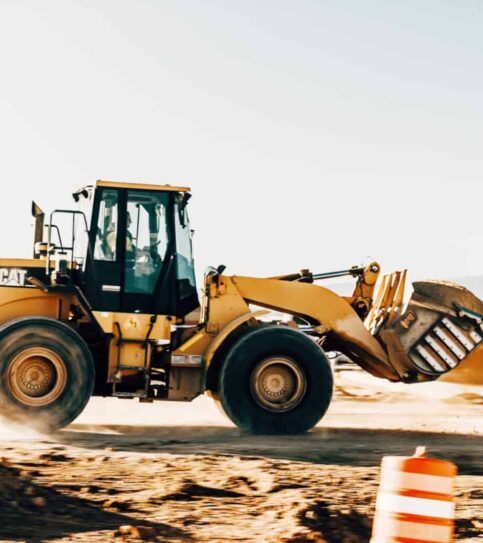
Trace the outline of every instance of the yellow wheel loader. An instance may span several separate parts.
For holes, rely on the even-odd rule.
[[[188,214],[189,188],[100,181],[73,194],[77,210],[53,210],[46,225],[43,211],[33,203],[35,222],[34,258],[28,259],[0,259],[0,412],[3,417],[45,430],[56,430],[70,423],[79,415],[92,395],[139,399],[148,403],[155,400],[190,401],[202,393],[209,393],[236,425],[249,432],[278,434],[306,432],[322,418],[332,398],[332,372],[324,351],[340,351],[373,375],[392,381],[418,382],[436,379],[459,365],[482,340],[483,303],[459,285],[436,282],[415,283],[411,300],[404,297],[405,271],[383,277],[375,295],[380,269],[378,263],[315,275],[307,270],[266,279],[225,275],[223,266],[206,270],[200,304],[196,288]],[[345,298],[315,283],[341,275],[355,278],[354,294]],[[286,320],[270,319],[270,309],[287,314]]]

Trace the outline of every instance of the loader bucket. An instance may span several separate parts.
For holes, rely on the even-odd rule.
[[[426,281],[413,283],[413,294],[408,302],[403,303],[405,272],[397,272],[383,278],[383,282],[373,310],[369,316],[367,324],[374,336],[385,348],[390,362],[400,376],[401,380],[407,382],[418,382],[434,380],[447,373],[454,370],[474,352],[483,339],[483,302],[465,288],[455,283],[442,281]]]

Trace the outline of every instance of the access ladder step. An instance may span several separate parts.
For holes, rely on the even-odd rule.
[[[143,391],[125,392],[118,391],[114,391],[112,395],[113,397],[122,398],[146,398],[147,394]]]

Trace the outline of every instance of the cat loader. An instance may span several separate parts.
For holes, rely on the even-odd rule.
[[[0,259],[0,413],[3,418],[52,432],[71,423],[81,412],[92,395],[142,400],[189,401],[207,392],[237,426],[246,431],[265,434],[292,434],[308,431],[323,417],[331,400],[333,384],[331,369],[325,351],[340,351],[372,375],[392,381],[415,383],[433,380],[457,367],[483,340],[483,303],[460,285],[436,281],[415,283],[409,301],[405,295],[406,272],[397,272],[380,278],[379,263],[322,273],[301,272],[265,278],[225,275],[223,266],[207,268],[199,304],[192,254],[192,235],[187,212],[190,188],[104,181],[99,181],[73,194],[78,208],[54,210],[46,220],[44,212],[34,203],[35,234],[33,259]],[[352,277],[355,284],[352,296],[340,296],[318,282],[341,276]],[[271,319],[272,310],[286,314],[286,319]]]

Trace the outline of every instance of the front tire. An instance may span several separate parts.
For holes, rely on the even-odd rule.
[[[44,432],[57,430],[71,423],[83,410],[92,393],[94,386],[94,366],[91,354],[84,340],[73,330],[65,324],[52,319],[41,317],[26,317],[8,323],[0,327],[0,415],[8,420],[28,426]]]
[[[220,401],[228,417],[241,429],[255,434],[296,434],[305,432],[317,424],[328,409],[332,397],[333,381],[332,372],[328,360],[319,346],[300,332],[287,327],[278,326],[262,327],[249,332],[234,344],[228,353],[221,370],[219,388]]]

